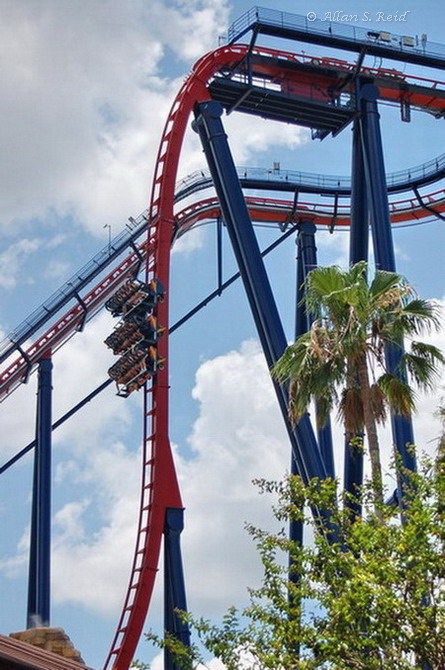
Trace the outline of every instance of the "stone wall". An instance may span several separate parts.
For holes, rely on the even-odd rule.
[[[40,648],[84,665],[84,662],[79,652],[74,646],[69,637],[62,628],[44,627],[31,628],[21,632],[11,633],[10,637]]]

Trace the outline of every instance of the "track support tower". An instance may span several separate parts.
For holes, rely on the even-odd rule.
[[[164,617],[165,629],[168,635],[174,637],[186,647],[190,647],[190,629],[179,613],[187,611],[185,583],[181,552],[180,538],[184,525],[184,510],[177,508],[167,508],[166,513],[164,536],[164,606],[165,612]],[[175,661],[168,649],[164,650],[164,670],[181,670],[180,666]]]
[[[30,553],[28,593],[27,627],[48,626],[50,621],[50,562],[51,540],[51,479],[52,395],[52,361],[50,356],[39,361],[38,376],[36,439],[33,484]]]
[[[247,208],[221,119],[222,107],[217,102],[209,101],[198,104],[195,109],[195,121],[193,125],[200,137],[214,183],[251,309],[268,366],[272,366],[284,352],[287,342],[270,284]],[[294,428],[290,425],[287,414],[288,395],[287,386],[274,383],[280,407],[286,424],[299,474],[306,483],[313,477],[326,478],[326,468],[308,417],[304,417]]]
[[[390,222],[387,190],[382,141],[377,100],[378,96],[378,88],[373,84],[365,83],[359,88],[361,134],[363,145],[364,166],[367,185],[367,195],[369,203],[375,261],[378,269],[396,272],[394,247]],[[414,436],[412,422],[410,418],[392,414],[391,420],[394,442],[401,459],[402,466],[412,471],[416,471],[416,458],[410,446],[414,444]],[[389,370],[403,376],[400,365],[403,348],[402,343],[400,347],[389,347],[386,351],[386,362]]]

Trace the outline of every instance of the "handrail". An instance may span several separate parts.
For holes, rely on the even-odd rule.
[[[147,223],[147,211],[143,211],[136,219],[130,218],[124,229],[108,245],[104,247],[86,264],[81,268],[0,342],[0,364],[20,345],[30,337],[71,300],[75,298],[78,291],[87,285],[116,258],[131,242],[135,242],[145,230]],[[325,175],[277,168],[240,167],[236,169],[242,184],[246,187],[264,188],[266,184],[275,189],[281,185],[291,190],[297,188],[301,192],[321,193],[325,194],[336,193],[341,197],[349,197],[351,188],[351,178],[346,176]],[[389,192],[397,193],[434,182],[445,176],[445,153],[422,164],[408,169],[388,174],[386,178]],[[196,171],[178,181],[175,186],[175,203],[212,185],[209,171],[205,169]]]
[[[346,197],[350,195],[351,189],[351,178],[347,176],[326,175],[278,168],[263,168],[238,166],[237,170],[239,178],[246,181],[280,182],[295,185],[302,192],[337,193]],[[412,189],[413,186],[425,185],[436,181],[445,176],[445,153],[424,163],[404,170],[386,174],[388,192],[399,192]],[[206,169],[196,171],[178,181],[175,188],[175,202],[180,200],[197,191],[211,185],[210,172]]]
[[[306,16],[257,6],[250,9],[232,23],[228,30],[227,38],[229,43],[234,43],[243,35],[251,29],[265,27],[275,28],[281,30],[295,31],[297,35],[318,38],[325,38],[326,42],[340,47],[361,50],[362,46],[366,46],[369,53],[381,54],[399,60],[435,65],[441,68],[445,68],[445,45],[438,43],[427,41],[426,35],[412,36],[394,34],[384,30],[368,29],[353,25],[359,18],[359,13],[351,14],[348,22],[341,22],[332,20],[329,12],[319,13],[320,18],[313,12],[309,12]],[[345,11],[338,14],[346,15]]]
[[[137,239],[147,226],[147,212],[143,211],[136,219],[130,218],[124,229],[106,246],[93,256],[91,260],[81,268],[67,281],[24,320],[0,342],[0,363],[4,361],[15,349],[31,336],[72,299],[76,298],[76,293],[87,285],[128,247],[130,243]]]

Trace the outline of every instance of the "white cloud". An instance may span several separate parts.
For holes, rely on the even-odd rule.
[[[106,447],[100,445],[84,459],[81,478],[89,484],[94,492],[94,501],[70,502],[56,515],[59,531],[55,536],[52,562],[53,566],[53,591],[56,602],[78,604],[104,616],[116,616],[123,597],[128,578],[135,538],[137,516],[139,469],[139,454],[129,452],[121,443],[108,443]],[[84,515],[93,503],[96,517],[94,525],[95,530],[86,533]]]
[[[36,379],[35,375],[30,378],[29,383],[16,389],[14,393],[14,399],[3,401],[9,405],[3,404],[1,406],[3,411],[0,412],[0,435],[8,435],[8,440],[3,440],[2,451],[2,463],[35,439],[35,432],[36,390],[34,379]]]
[[[186,233],[175,241],[172,252],[174,254],[178,253],[185,254],[189,254],[200,249],[204,246],[206,239],[206,232],[204,227],[201,226],[197,226],[187,231]]]
[[[205,663],[205,665],[199,663],[196,667],[196,670],[225,670],[226,666],[218,659],[214,658]],[[151,670],[163,670],[164,666],[164,656],[161,651],[150,663]],[[239,668],[251,668],[251,665],[243,665]]]
[[[200,403],[200,414],[194,425],[190,443],[195,455],[190,461],[182,461],[179,468],[181,483],[186,509],[186,532],[184,536],[184,548],[191,609],[215,615],[231,604],[243,602],[246,594],[246,586],[260,577],[254,548],[244,529],[244,522],[267,523],[270,502],[260,497],[252,482],[254,478],[282,478],[289,465],[289,450],[283,423],[276,406],[273,390],[262,354],[256,343],[246,342],[239,351],[233,351],[202,364],[198,370],[193,395]]]
[[[13,243],[4,251],[0,255],[0,287],[10,289],[16,286],[23,267],[31,255],[38,251],[42,244],[41,240],[37,238],[31,239],[24,238]]]
[[[54,517],[54,527],[59,530],[58,544],[68,538],[68,541],[81,540],[85,535],[85,529],[82,517],[89,505],[89,501],[85,499],[80,501],[75,501],[68,503],[58,510]]]
[[[63,280],[68,276],[70,268],[70,264],[66,262],[57,260],[52,258],[47,264],[45,270],[45,277],[52,278],[57,278]]]
[[[255,160],[256,154],[271,148],[275,148],[278,157],[281,148],[296,150],[302,145],[310,141],[310,135],[307,129],[294,125],[281,123],[246,114],[223,116],[223,122],[229,141],[236,165],[249,165],[250,161]]]
[[[0,27],[0,49],[3,61],[1,114],[4,120],[0,133],[3,159],[0,163],[0,181],[2,185],[1,226],[11,232],[31,218],[43,218],[52,210],[60,216],[73,215],[87,228],[98,233],[105,221],[122,221],[144,209],[148,200],[150,177],[163,124],[170,104],[179,86],[179,81],[161,77],[162,59],[168,44],[172,44],[177,56],[184,61],[199,55],[215,41],[215,31],[227,21],[227,5],[210,0],[193,3],[173,3],[168,7],[158,0],[148,3],[138,0],[125,6],[112,0],[86,5],[80,0],[64,3],[42,0],[30,3],[25,0],[5,0],[2,5],[2,23]]]
[[[107,371],[115,359],[111,352],[103,342],[114,326],[113,318],[105,310],[88,323],[81,334],[76,333],[61,349],[53,354],[53,421],[58,419],[107,378]],[[108,426],[115,430],[126,430],[130,421],[131,409],[136,400],[125,403],[115,395],[112,384],[101,396],[83,407],[79,415],[81,419],[78,423],[71,421],[64,424],[54,432],[53,439],[55,445],[69,441],[77,445],[77,449],[89,450],[95,434]],[[20,385],[9,399],[5,400],[10,411],[3,411],[0,415],[0,431],[9,438],[2,451],[3,456],[11,455],[34,439],[37,380],[37,371],[33,372],[27,383]],[[11,364],[16,358],[15,353],[9,360]],[[26,342],[24,346],[25,350],[32,342]]]
[[[321,265],[328,265],[333,264],[343,267],[347,267],[349,263],[349,234],[347,234],[346,229],[335,230],[333,234],[329,233],[326,229],[317,230],[316,241],[318,252],[318,263]]]
[[[217,38],[225,31],[228,20],[228,9],[227,4],[218,0],[186,0],[174,0],[171,10],[156,4],[152,9],[151,16],[162,42],[168,45],[177,56],[183,59],[196,59],[217,46]],[[187,39],[179,39],[178,35],[184,35]]]

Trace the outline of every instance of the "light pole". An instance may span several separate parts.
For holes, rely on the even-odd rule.
[[[110,255],[111,251],[111,224],[104,224],[103,229],[108,228],[108,252]]]

